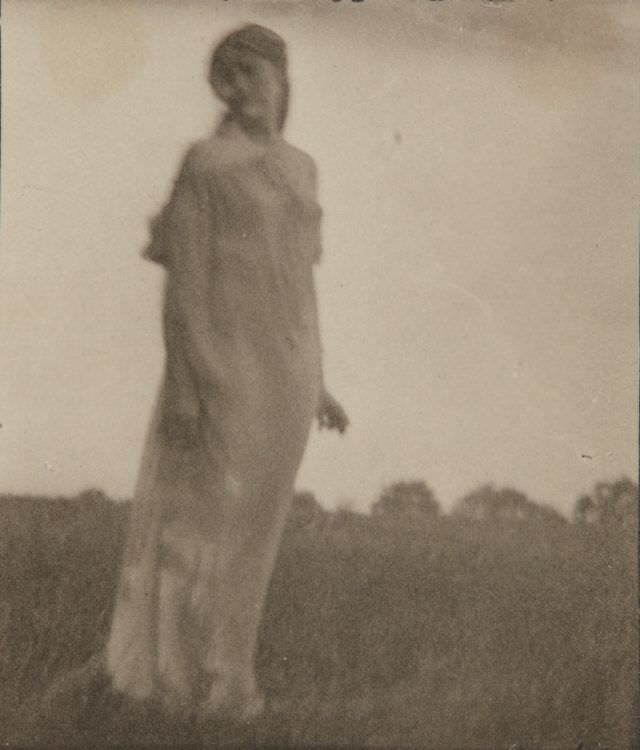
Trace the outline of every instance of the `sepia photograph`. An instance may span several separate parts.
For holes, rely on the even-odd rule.
[[[629,750],[640,746],[638,531],[640,148],[640,3],[635,0],[3,0],[1,9],[0,578],[0,746],[8,748],[398,748],[434,750]]]

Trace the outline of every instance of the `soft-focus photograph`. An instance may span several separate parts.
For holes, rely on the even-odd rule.
[[[2,276],[0,354],[0,741],[3,747],[382,748],[545,750],[610,750],[636,747],[638,724],[638,295],[640,228],[640,6],[630,0],[161,0],[5,0],[2,9]]]

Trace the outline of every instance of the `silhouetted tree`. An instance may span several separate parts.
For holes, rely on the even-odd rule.
[[[101,489],[92,487],[84,490],[78,494],[76,499],[89,505],[93,503],[98,504],[110,503],[111,502],[109,498]]]
[[[401,519],[409,516],[427,518],[436,518],[440,512],[440,506],[432,491],[423,480],[419,481],[400,481],[392,484],[384,489],[379,499],[372,505],[371,510],[372,515]]]
[[[601,524],[621,524],[626,525],[634,523],[637,516],[638,506],[638,486],[626,477],[610,482],[598,482],[591,493],[580,496],[573,507],[573,521],[580,524],[596,523]]]
[[[564,520],[560,514],[549,506],[536,503],[531,500],[523,493],[511,487],[497,488],[492,484],[485,484],[471,492],[459,500],[453,510],[453,515],[476,520],[499,520],[522,521],[560,522]]]
[[[572,519],[575,523],[582,524],[588,524],[597,522],[599,514],[591,495],[583,495],[579,497],[574,506],[572,515]]]

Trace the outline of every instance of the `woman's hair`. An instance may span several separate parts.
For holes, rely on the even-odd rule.
[[[256,24],[249,24],[227,35],[216,47],[211,58],[208,80],[213,89],[220,98],[225,99],[220,90],[221,85],[230,82],[234,71],[241,61],[244,54],[255,54],[267,60],[273,64],[280,75],[283,95],[280,109],[278,127],[282,130],[288,113],[289,97],[289,84],[287,72],[287,61],[286,44],[280,36],[271,30]]]

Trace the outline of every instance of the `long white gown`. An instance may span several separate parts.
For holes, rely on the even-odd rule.
[[[250,712],[256,697],[254,663],[258,626],[296,476],[320,396],[321,360],[313,265],[320,257],[320,209],[316,200],[316,172],[311,158],[279,137],[258,145],[231,124],[189,148],[168,202],[152,224],[152,239],[144,255],[167,268],[164,313],[166,368],[141,464],[107,651],[107,668],[116,689],[136,698],[159,696],[170,707],[190,706],[209,694],[212,711],[233,707]]]

